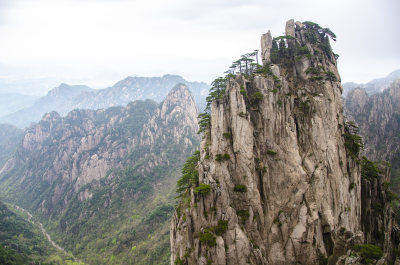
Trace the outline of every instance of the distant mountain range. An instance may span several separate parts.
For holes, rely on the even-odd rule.
[[[23,135],[23,130],[17,128],[11,125],[5,124],[0,124],[0,168],[1,168],[8,158],[14,153],[16,149],[18,144],[21,142]]]
[[[380,78],[374,79],[369,82],[365,84],[360,84],[352,82],[347,82],[342,85],[344,90],[343,92],[343,96],[346,97],[349,91],[350,91],[355,88],[364,88],[366,92],[368,95],[372,95],[381,92],[385,89],[389,87],[390,84],[394,81],[398,79],[400,79],[400,69],[397,69],[385,77],[384,78]]]
[[[8,115],[28,106],[31,106],[38,98],[38,96],[25,95],[16,93],[7,93],[3,94],[0,94],[0,117]]]
[[[197,118],[198,114],[194,99],[187,86],[181,84],[174,87],[160,104],[152,100],[138,100],[130,103],[125,107],[114,107],[98,110],[73,110],[64,117],[55,112],[46,113],[41,120],[24,131],[14,146],[14,152],[0,169],[0,199],[24,208],[42,223],[55,242],[88,264],[132,264],[141,265],[170,263],[169,236],[170,219],[174,209],[175,184],[185,160],[199,145],[199,140]],[[2,131],[10,131],[14,128],[0,127],[0,137]]]
[[[389,87],[382,92],[369,96],[364,88],[357,88],[350,91],[344,101],[344,111],[349,120],[354,120],[359,127],[360,133],[364,139],[365,145],[364,154],[374,160],[385,160],[391,163],[392,186],[396,192],[400,191],[400,106],[400,80],[392,82]]]
[[[30,106],[20,109],[13,113],[4,116],[0,118],[0,123],[8,123],[21,128],[27,127],[30,123],[39,121],[45,113],[55,111],[63,116],[73,109],[102,109],[115,106],[126,106],[128,103],[136,100],[149,99],[159,102],[166,97],[171,88],[180,83],[188,86],[195,99],[198,108],[202,109],[205,104],[205,98],[208,93],[209,87],[206,83],[200,82],[190,82],[177,75],[165,75],[161,77],[128,77],[118,82],[114,85],[108,88],[96,90],[84,85],[73,85],[63,84],[49,91],[47,95],[38,99]]]

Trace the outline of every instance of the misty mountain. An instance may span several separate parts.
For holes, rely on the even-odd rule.
[[[15,153],[0,171],[0,198],[24,208],[41,220],[55,242],[82,260],[90,264],[169,264],[169,221],[172,214],[175,195],[175,183],[185,159],[199,144],[196,104],[187,86],[180,84],[172,89],[165,99],[159,104],[152,100],[138,100],[130,103],[125,107],[115,107],[97,110],[73,110],[64,117],[55,112],[47,113],[40,122],[27,129]]]
[[[30,123],[39,121],[44,114],[48,112],[55,111],[64,114],[73,109],[79,99],[80,94],[85,91],[87,92],[94,90],[86,86],[80,85],[76,85],[72,86],[63,83],[59,86],[49,91],[46,96],[42,97],[35,101],[33,105],[29,107],[21,109],[13,113],[0,118],[0,123],[9,123],[21,128],[28,126]]]
[[[391,83],[395,80],[400,79],[400,69],[397,69],[385,77],[384,78],[380,78],[374,79],[365,84],[360,84],[352,82],[348,82],[343,84],[343,96],[346,97],[349,92],[350,91],[355,88],[364,88],[366,92],[368,95],[372,95],[381,92],[385,89],[388,88]]]
[[[30,123],[39,121],[44,114],[52,111],[56,111],[63,116],[73,109],[102,109],[115,106],[126,106],[129,102],[137,100],[150,99],[160,103],[166,97],[170,89],[179,83],[187,85],[191,91],[199,108],[203,109],[205,102],[205,98],[208,92],[209,87],[206,83],[198,82],[190,82],[177,75],[165,75],[161,77],[128,77],[118,82],[111,87],[97,90],[84,86],[74,86],[63,84],[49,91],[47,95],[39,99],[30,107],[22,109],[16,112],[0,118],[0,123],[9,123],[22,128],[28,126]]]
[[[161,77],[128,77],[118,82],[111,87],[104,89],[82,93],[80,96],[81,98],[74,108],[87,109],[96,109],[105,108],[113,106],[124,106],[130,102],[136,100],[150,99],[159,102],[165,98],[171,88],[180,83],[184,84],[188,86],[198,106],[203,106],[206,97],[208,93],[209,86],[203,82],[190,82],[177,75],[165,75]]]
[[[390,162],[392,166],[391,175],[393,184],[396,191],[400,191],[400,101],[400,79],[392,83],[389,87],[382,92],[372,95],[368,95],[365,88],[357,88],[350,91],[344,101],[344,110],[348,120],[354,120],[359,127],[361,136],[363,136],[365,144],[364,154],[374,160],[385,160]]]
[[[3,94],[0,94],[0,117],[13,113],[23,108],[25,108],[31,106],[35,101],[38,97],[36,96],[26,95],[15,93],[7,93]]]
[[[11,125],[5,124],[0,124],[0,169],[6,161],[15,151],[18,145],[21,141],[23,136],[23,130],[17,128]]]

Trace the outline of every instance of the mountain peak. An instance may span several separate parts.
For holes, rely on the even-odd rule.
[[[186,90],[190,93],[189,87],[183,83],[179,83],[177,84],[173,87],[169,93],[174,93],[176,91],[182,91]]]
[[[65,97],[72,97],[76,96],[82,92],[84,91],[88,91],[92,90],[91,88],[85,85],[69,85],[65,83],[61,83],[59,86],[54,88],[48,92],[47,96],[54,97],[60,96]]]
[[[178,264],[199,264],[209,260],[218,264],[318,264],[323,259],[333,264],[357,242],[362,242],[361,227],[367,239],[370,235],[369,220],[361,217],[363,212],[370,213],[361,204],[361,194],[371,194],[366,185],[361,185],[360,167],[358,163],[361,150],[348,124],[344,122],[341,99],[342,89],[336,63],[336,57],[331,48],[329,39],[335,40],[335,33],[312,22],[295,22],[290,19],[286,25],[286,35],[273,38],[269,32],[261,36],[261,46],[263,67],[261,71],[253,72],[245,68],[233,69],[223,85],[226,93],[217,96],[209,95],[212,100],[210,113],[205,114],[200,122],[204,134],[199,156],[190,157],[187,165],[193,165],[194,184],[182,184],[181,198],[171,224],[171,260]],[[186,180],[184,175],[178,182]],[[396,250],[398,242],[392,244]]]
[[[166,106],[170,107],[171,106],[179,105],[187,107],[189,109],[194,108],[197,113],[196,105],[195,101],[189,87],[182,83],[179,83],[172,88],[163,102],[162,106],[166,105]]]

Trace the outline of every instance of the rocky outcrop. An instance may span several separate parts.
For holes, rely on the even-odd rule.
[[[0,156],[0,168],[3,167],[4,163],[10,158],[15,151],[21,140],[23,135],[23,131],[11,125],[5,124],[0,124],[0,151],[1,149]]]
[[[264,64],[270,61],[270,53],[272,46],[272,36],[270,31],[266,32],[268,33],[262,35],[261,39],[261,43],[262,53],[261,52],[262,61]]]
[[[390,176],[390,168],[384,162],[379,165],[381,173],[374,178],[362,178],[362,202],[362,229],[364,233],[365,242],[379,246],[381,249],[386,250],[383,259],[392,263],[396,260],[397,254],[397,247],[400,242],[400,231],[395,221],[394,213],[390,204],[391,200],[391,191],[389,190]]]
[[[149,100],[131,102],[126,108],[116,107],[103,110],[74,110],[64,117],[55,112],[47,113],[40,122],[27,129],[15,154],[0,171],[0,197],[8,201],[27,209],[42,222],[57,243],[88,264],[164,264],[169,257],[168,231],[169,219],[172,214],[176,179],[185,159],[199,144],[196,104],[187,86],[181,83],[171,90],[165,99],[159,104]]]
[[[155,139],[168,137],[172,139],[172,143],[176,144],[182,141],[182,138],[186,138],[182,147],[186,148],[188,144],[191,145],[191,141],[187,137],[191,137],[196,134],[198,129],[197,118],[198,113],[195,102],[189,91],[184,84],[177,84],[171,91],[168,97],[162,102],[161,106],[157,109],[155,114],[149,122],[145,124],[140,137],[141,144],[146,145],[151,145],[155,148]],[[180,127],[174,125],[178,119],[184,126]]]
[[[326,53],[305,38],[307,27],[294,26],[293,20],[288,22],[288,34],[295,34],[295,47],[306,47],[312,56],[301,58],[286,66],[282,64],[270,65],[267,45],[263,47],[263,59],[266,67],[270,66],[273,75],[256,75],[249,79],[239,76],[229,80],[224,99],[214,102],[212,106],[210,130],[202,144],[201,161],[199,165],[199,182],[210,185],[211,191],[203,196],[191,191],[191,205],[181,216],[175,215],[171,227],[172,263],[177,259],[185,258],[188,264],[206,264],[208,259],[217,264],[316,264],[320,258],[334,255],[339,230],[344,228],[354,234],[361,230],[360,183],[360,173],[358,165],[347,154],[342,136],[344,128],[341,101],[341,88],[334,55]],[[228,221],[226,233],[215,237],[216,246],[207,245],[201,237],[207,231],[218,225],[218,221]],[[336,81],[314,80],[307,68],[314,68],[333,73]],[[255,93],[262,93],[262,100],[252,99]],[[355,183],[355,188],[349,192],[350,183]],[[220,156],[226,154],[227,159],[219,160]],[[209,154],[204,147],[209,145]]]
[[[41,209],[46,212],[51,212],[55,205],[62,201],[62,205],[66,206],[73,195],[83,186],[91,182],[105,177],[111,169],[125,167],[122,163],[126,156],[138,149],[146,150],[145,157],[150,156],[153,148],[160,146],[183,143],[182,150],[190,150],[194,147],[195,137],[198,127],[196,119],[197,113],[195,102],[188,88],[181,84],[176,86],[159,106],[153,101],[138,101],[131,103],[125,108],[120,107],[116,108],[96,111],[88,110],[75,110],[71,112],[64,118],[55,112],[47,113],[40,122],[27,130],[16,153],[0,171],[2,182],[10,182],[3,186],[4,190],[10,189],[11,182],[17,185],[13,188],[26,190],[29,197],[36,198],[40,194],[31,194],[36,192],[27,190],[38,183],[44,182],[51,186],[58,183],[55,187],[49,188],[50,196],[40,201]],[[153,167],[165,162],[163,157],[158,157],[155,153],[152,162]],[[86,192],[82,194],[82,199],[89,198],[90,194]],[[29,201],[23,204],[31,209],[32,205],[26,205]],[[18,182],[25,183],[21,187]],[[3,193],[3,197],[9,197]],[[19,197],[16,193],[13,197]],[[18,176],[14,175],[18,171]]]
[[[211,111],[211,125],[201,144],[201,158],[198,166],[199,186],[190,190],[175,214],[171,224],[171,264],[335,264],[353,245],[363,243],[361,197],[361,174],[357,153],[344,146],[349,146],[341,99],[342,89],[336,63],[335,54],[331,51],[326,30],[311,22],[302,23],[291,20],[286,25],[286,36],[280,37],[279,50],[268,33],[262,36],[262,48],[263,70],[250,76],[237,75],[228,79],[224,98],[213,101]]]
[[[400,129],[400,79],[392,83],[389,88],[380,93],[370,96],[368,96],[364,88],[358,88],[351,90],[345,100],[345,113],[348,120],[354,120],[359,127],[360,133],[363,137],[365,142],[365,152],[366,156],[373,160],[385,160],[393,163],[395,158],[400,157],[399,149],[400,137],[398,133]],[[399,160],[398,159],[392,164],[397,165]]]

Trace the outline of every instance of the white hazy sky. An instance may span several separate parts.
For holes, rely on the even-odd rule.
[[[129,75],[152,76],[159,76],[167,73],[178,74],[191,81],[204,81],[208,83],[221,74],[242,54],[259,48],[260,35],[270,29],[274,36],[282,35],[286,20],[293,18],[299,21],[312,21],[329,28],[337,34],[337,42],[333,44],[335,52],[339,54],[339,69],[343,81],[366,82],[374,78],[383,76],[400,67],[400,29],[398,24],[399,0],[242,0],[0,0],[0,78],[7,81],[15,81],[35,79],[61,81],[73,84],[82,83],[97,87],[108,86]]]

